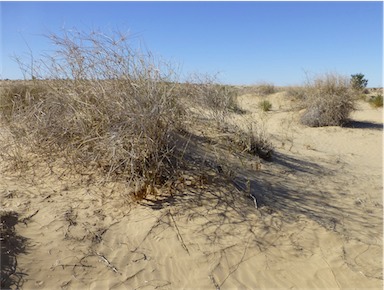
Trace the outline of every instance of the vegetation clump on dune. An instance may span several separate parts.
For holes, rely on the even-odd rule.
[[[370,97],[369,102],[370,103],[372,107],[376,108],[383,107],[383,96],[380,94],[373,96]]]
[[[62,154],[70,164],[80,164],[86,166],[95,164],[109,176],[120,175],[131,181],[136,180],[155,183],[172,171],[173,133],[182,127],[183,109],[177,101],[174,92],[177,76],[171,65],[155,58],[149,53],[133,50],[124,35],[113,37],[97,32],[88,34],[80,32],[66,32],[61,36],[51,34],[50,39],[57,49],[54,54],[34,63],[32,67],[27,67],[33,80],[26,82],[22,86],[18,83],[3,90],[1,100],[1,111],[13,134],[39,154]]]
[[[326,74],[315,79],[307,85],[303,101],[305,110],[300,120],[302,124],[312,127],[331,126],[341,126],[348,122],[348,118],[351,112],[355,109],[356,91],[351,86],[347,77],[335,74]]]
[[[191,124],[196,116],[192,110],[198,108],[199,118],[206,115],[224,128],[230,113],[244,113],[237,105],[237,91],[234,87],[217,84],[215,77],[199,77],[185,83],[179,83],[177,72],[171,64],[155,57],[149,52],[134,50],[124,34],[116,34],[109,36],[97,31],[89,33],[74,31],[65,31],[60,35],[49,36],[56,50],[53,54],[36,61],[29,65],[18,59],[21,68],[30,81],[7,83],[2,89],[0,101],[1,114],[18,145],[42,156],[65,158],[65,163],[79,170],[95,168],[109,179],[124,179],[139,192],[143,192],[158,185],[162,185],[175,176],[179,168],[185,145],[180,145],[180,141],[187,130],[187,124]],[[263,147],[253,139],[253,148]],[[14,153],[3,151],[2,156]]]

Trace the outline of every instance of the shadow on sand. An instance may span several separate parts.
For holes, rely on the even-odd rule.
[[[344,125],[344,127],[348,128],[365,129],[369,129],[382,131],[383,129],[383,124],[379,123],[370,122],[362,121],[355,121],[353,120]]]
[[[19,221],[17,212],[9,212],[1,212],[1,223],[0,227],[1,241],[1,289],[21,289],[23,282],[23,278],[26,274],[18,271],[17,264],[17,257],[19,254],[26,253],[26,246],[27,238],[17,235],[15,231],[15,226]]]

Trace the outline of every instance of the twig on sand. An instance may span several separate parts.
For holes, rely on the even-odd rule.
[[[247,187],[247,191],[249,195],[253,200],[255,205],[255,208],[258,209],[258,206],[256,198],[252,193],[251,190],[251,183],[249,179],[248,179],[246,183]]]
[[[190,255],[189,251],[185,243],[184,242],[179,230],[179,229],[175,220],[170,210],[168,212],[172,220],[175,227],[178,238],[182,246],[186,251],[188,254],[189,255]]]
[[[26,225],[28,224],[26,223],[40,211],[38,210],[37,209],[34,213],[22,219],[21,218],[21,222],[25,224]]]
[[[121,274],[117,269],[115,266],[113,266],[105,256],[97,252],[96,251],[96,255],[103,261],[104,261],[107,265],[113,272],[118,273],[121,275]]]
[[[209,277],[213,284],[216,290],[220,290],[220,287],[216,281],[213,275],[209,275],[208,277]]]
[[[249,195],[253,200],[255,205],[256,210],[257,208],[258,210],[258,206],[256,198],[254,195],[253,196],[251,192]]]

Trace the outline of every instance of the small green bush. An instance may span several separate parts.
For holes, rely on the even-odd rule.
[[[262,111],[266,112],[271,110],[272,106],[272,105],[268,100],[264,100],[260,102],[259,103],[259,107]]]
[[[381,94],[377,94],[379,95],[373,96],[369,99],[369,103],[374,107],[376,107],[374,108],[383,107],[383,96]]]

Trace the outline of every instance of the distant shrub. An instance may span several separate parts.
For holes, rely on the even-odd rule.
[[[259,107],[262,111],[266,112],[271,110],[272,106],[272,105],[268,100],[264,100],[260,102],[259,103]]]
[[[218,82],[215,76],[205,75],[192,75],[190,81],[183,85],[182,94],[188,98],[194,105],[198,105],[203,110],[207,110],[210,116],[219,123],[222,123],[226,117],[230,112],[243,113],[243,110],[239,107],[237,99],[238,91],[233,87],[227,85],[223,85]]]
[[[277,91],[274,85],[270,83],[261,83],[254,88],[254,92],[258,95],[263,96],[269,95],[275,93]]]
[[[288,87],[285,91],[287,97],[293,98],[297,100],[302,100],[304,99],[306,94],[306,90],[305,87],[301,87],[295,86],[297,87]]]
[[[351,87],[348,79],[342,76],[334,74],[327,74],[317,78],[307,85],[305,98],[304,99],[304,105],[306,109],[300,120],[302,124],[312,127],[329,126],[341,126],[347,122],[350,113],[354,110],[356,95]]]
[[[374,108],[383,107],[383,96],[381,94],[377,94],[379,95],[373,96],[369,99],[369,103],[374,107],[376,107]]]
[[[351,75],[350,83],[353,89],[359,91],[364,91],[367,86],[368,82],[369,81],[364,78],[365,77],[364,74],[358,73],[360,74],[357,74]]]

